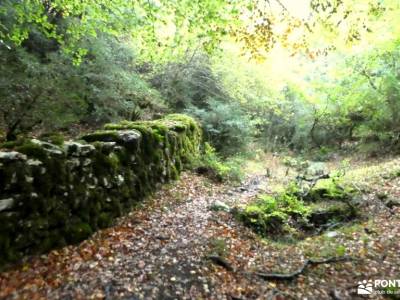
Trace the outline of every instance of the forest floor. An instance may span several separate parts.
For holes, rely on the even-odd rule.
[[[100,231],[80,244],[53,251],[48,254],[32,258],[0,274],[0,299],[238,299],[359,299],[382,299],[383,295],[356,296],[357,282],[368,279],[400,279],[400,208],[395,205],[390,208],[376,195],[384,193],[396,200],[400,195],[400,177],[390,175],[399,170],[400,159],[388,159],[384,161],[351,161],[352,170],[347,176],[363,192],[360,210],[365,218],[302,240],[286,241],[263,239],[235,219],[230,212],[212,210],[211,207],[217,200],[231,206],[249,203],[260,193],[271,193],[275,186],[287,183],[293,173],[288,173],[278,157],[269,156],[265,165],[255,167],[242,186],[235,187],[214,183],[194,173],[184,173],[179,181],[162,187],[157,193],[128,215],[120,219],[114,227]],[[307,259],[322,259],[336,256],[339,252],[353,258],[352,260],[311,266],[293,280],[278,281],[266,280],[258,276],[257,272],[290,273],[300,268]],[[329,167],[335,169],[339,162],[330,162]],[[265,174],[268,167],[271,171],[270,177]]]

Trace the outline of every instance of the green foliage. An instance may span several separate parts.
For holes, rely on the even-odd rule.
[[[340,183],[340,180],[334,178],[332,179],[322,180],[316,184],[316,186],[311,189],[307,197],[307,201],[314,201],[314,202],[326,199],[345,201],[350,201],[354,196],[356,192],[353,188],[348,185]]]
[[[326,55],[330,50],[335,49],[342,44],[349,45],[356,44],[361,40],[367,37],[372,30],[371,27],[384,16],[386,11],[398,7],[397,2],[389,0],[383,1],[375,0],[361,1],[313,0],[299,5],[297,1],[290,1],[270,0],[267,6],[264,1],[252,1],[243,9],[248,17],[245,20],[244,25],[233,30],[235,38],[243,43],[250,56],[259,60],[266,59],[277,44],[287,48],[292,53],[302,52],[312,59],[320,55]],[[317,38],[318,42],[314,43]]]
[[[303,170],[304,171],[308,166],[309,168],[309,162],[302,159],[289,156],[285,156],[282,160],[282,163],[286,166],[294,168],[299,171]]]
[[[341,257],[339,256],[344,256],[346,254],[346,250],[347,250],[345,246],[341,245],[340,245],[336,247],[335,251],[335,255]]]
[[[80,97],[85,98],[88,108],[88,117],[91,122],[108,122],[117,120],[121,118],[126,119],[130,119],[134,118],[133,114],[138,114],[142,118],[148,118],[164,110],[163,100],[157,91],[153,90],[149,86],[139,75],[136,71],[135,58],[135,54],[128,44],[120,43],[113,39],[108,37],[105,37],[94,40],[89,40],[86,44],[88,51],[88,59],[77,69],[79,78],[85,78],[84,84],[81,86]]]
[[[181,64],[173,63],[166,66],[158,73],[152,76],[151,81],[154,87],[160,90],[171,108],[177,111],[181,111],[194,116],[200,121],[203,129],[205,138],[220,153],[227,156],[236,154],[243,151],[252,140],[254,135],[252,123],[249,114],[241,104],[230,96],[230,88],[223,85],[220,79],[214,70],[209,58],[204,54],[193,53],[193,55],[186,58]]]
[[[210,51],[216,47],[222,36],[226,34],[225,26],[231,22],[236,23],[235,18],[239,12],[235,2],[231,3],[222,0],[186,1],[173,2],[164,0],[155,2],[141,0],[132,2],[123,0],[109,1],[80,1],[72,0],[38,1],[29,0],[17,1],[4,0],[0,8],[0,35],[1,43],[9,46],[18,46],[25,42],[36,32],[57,43],[67,55],[73,58],[75,64],[80,64],[84,56],[88,54],[88,48],[81,44],[86,38],[95,38],[104,33],[115,37],[132,36],[136,44],[141,46],[144,57],[156,57],[163,54],[182,52],[199,40],[203,48]]]
[[[69,89],[69,86],[73,84],[75,80],[71,73],[65,74],[60,72],[59,62],[44,64],[35,56],[22,49],[14,50],[10,50],[0,47],[0,71],[1,75],[0,80],[0,123],[5,130],[8,139],[13,139],[19,132],[28,132],[39,126],[49,129],[56,127],[61,127],[72,122],[76,122],[85,109],[85,104],[83,100],[76,95],[74,91]]]
[[[40,138],[40,140],[48,142],[58,146],[62,146],[64,142],[64,136],[61,134],[57,132],[49,132],[51,133],[46,133],[41,135]]]
[[[212,99],[213,100],[208,101],[208,107],[205,109],[200,109],[195,107],[187,109],[187,113],[194,115],[201,121],[205,136],[216,149],[221,153],[225,155],[233,155],[245,151],[246,147],[251,143],[253,137],[250,119],[237,103],[226,103]]]
[[[199,159],[195,161],[193,165],[198,171],[198,172],[206,175],[217,181],[222,181],[239,182],[243,179],[244,175],[243,168],[242,168],[244,161],[239,157],[232,157],[226,160],[222,160],[215,150],[210,144],[206,142],[204,146],[203,152]]]
[[[1,75],[0,84],[0,127],[4,128],[8,139],[14,139],[19,134],[41,129],[48,131],[59,129],[67,129],[72,123],[83,122],[93,125],[120,119],[131,119],[133,111],[140,111],[142,118],[147,118],[165,109],[160,95],[135,73],[134,52],[125,45],[107,37],[100,37],[96,40],[88,40],[86,44],[88,49],[88,59],[78,67],[72,66],[64,56],[57,51],[46,54],[45,62],[37,53],[31,53],[23,48],[15,50],[1,47],[0,69]]]
[[[269,233],[290,231],[290,224],[293,218],[296,219],[306,219],[311,211],[296,195],[296,189],[294,186],[290,186],[287,190],[279,194],[275,197],[264,195],[259,196],[259,199],[253,204],[248,205],[239,215],[239,218],[246,224],[262,235],[265,235]]]
[[[193,106],[200,108],[207,108],[207,100],[211,97],[222,99],[227,97],[225,90],[221,86],[220,81],[216,76],[212,68],[209,57],[204,53],[195,51],[188,53],[180,62],[171,62],[155,72],[149,74],[151,83],[156,89],[160,91],[171,107],[175,110],[183,110]]]
[[[81,125],[94,127],[124,119],[135,121],[152,119],[168,112],[186,112],[199,119],[206,139],[222,157],[239,155],[255,143],[267,151],[293,150],[312,153],[315,160],[329,160],[336,149],[356,149],[377,155],[383,151],[400,151],[399,76],[399,49],[397,15],[400,5],[392,0],[312,1],[304,7],[309,19],[301,18],[295,13],[296,4],[271,1],[274,5],[269,9],[263,1],[211,1],[108,1],[86,2],[71,0],[41,1],[26,0],[18,1],[4,0],[0,6],[0,128],[9,140],[15,139],[18,134],[47,132],[61,130],[77,132]],[[264,57],[265,61],[248,61],[249,57]],[[242,47],[251,50],[242,57]],[[378,30],[388,31],[381,39]],[[279,43],[283,46],[273,50],[273,46]],[[307,56],[295,56],[301,51]]]
[[[272,196],[268,195],[260,195],[256,201],[246,206],[242,209],[238,210],[238,217],[243,223],[252,228],[258,233],[263,236],[279,233],[284,234],[300,234],[299,229],[305,231],[334,222],[342,222],[349,221],[357,215],[355,207],[351,202],[356,194],[354,190],[347,185],[341,184],[342,175],[332,175],[332,178],[320,180],[309,185],[304,185],[300,179],[289,183],[286,188]],[[338,253],[346,249],[337,249]]]

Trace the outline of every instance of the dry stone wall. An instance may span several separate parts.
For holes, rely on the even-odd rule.
[[[0,152],[0,264],[17,260],[25,255],[45,252],[51,249],[78,242],[86,238],[98,229],[110,226],[115,218],[128,211],[132,206],[154,190],[158,184],[177,178],[181,170],[198,154],[201,137],[201,132],[195,121],[187,116],[175,114],[156,121],[129,122],[125,121],[118,124],[107,124],[103,130],[83,136],[77,141],[62,142],[58,145],[41,140],[33,139],[4,144]]]

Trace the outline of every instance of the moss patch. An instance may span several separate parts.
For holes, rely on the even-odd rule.
[[[237,215],[244,224],[250,227],[262,236],[275,237],[283,235],[289,235],[297,237],[304,237],[309,233],[320,232],[325,228],[333,224],[347,222],[357,217],[357,212],[355,207],[351,202],[355,194],[353,190],[339,185],[333,180],[328,180],[322,184],[312,188],[308,193],[304,194],[295,183],[290,184],[286,189],[274,196],[261,195],[257,201],[237,211]]]
[[[12,211],[0,212],[0,252],[6,254],[0,258],[0,264],[18,259],[24,254],[40,253],[66,244],[77,243],[91,235],[96,229],[110,226],[115,218],[128,211],[133,206],[156,189],[157,185],[179,177],[180,171],[198,155],[201,138],[201,132],[195,121],[189,117],[181,115],[172,115],[159,120],[151,121],[129,122],[125,121],[117,124],[108,124],[104,129],[82,137],[83,142],[65,142],[59,137],[52,134],[41,136],[46,141],[36,140],[18,140],[6,145],[8,149],[20,152],[27,156],[0,159],[0,199],[14,198],[17,205],[13,206]]]

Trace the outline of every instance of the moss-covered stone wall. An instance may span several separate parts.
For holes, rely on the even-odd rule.
[[[81,137],[78,141],[59,142],[58,145],[41,140],[33,139],[4,144],[0,154],[0,264],[16,260],[25,255],[44,252],[54,248],[81,241],[98,229],[110,226],[113,220],[127,211],[137,202],[153,191],[156,185],[178,177],[181,170],[198,154],[201,137],[201,132],[195,121],[187,116],[175,114],[156,121],[126,122],[106,125],[104,129]]]

